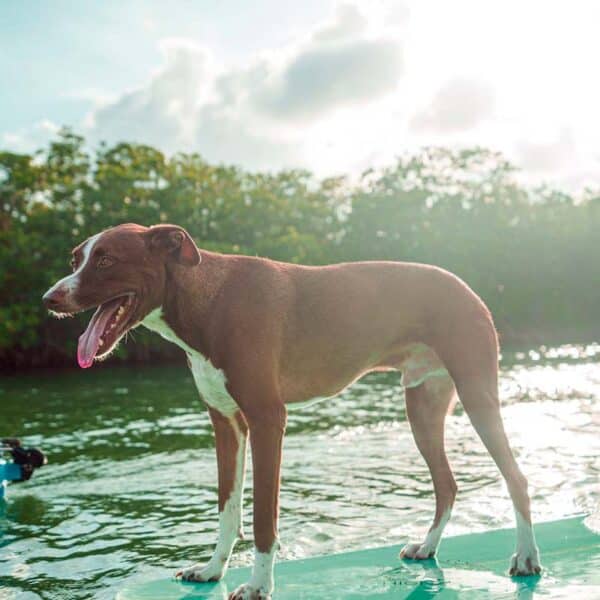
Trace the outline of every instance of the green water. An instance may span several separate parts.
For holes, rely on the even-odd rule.
[[[216,539],[216,470],[211,429],[188,372],[182,368],[112,368],[101,365],[87,371],[45,372],[5,378],[0,382],[0,435],[20,435],[27,444],[40,445],[51,460],[30,482],[9,488],[6,502],[0,505],[0,599],[112,598],[126,581],[167,576],[183,565],[207,558]],[[285,447],[281,508],[282,560],[401,542],[422,535],[432,517],[433,497],[428,473],[410,436],[396,374],[368,376],[338,398],[291,413]],[[506,355],[502,362],[501,389],[507,430],[530,484],[534,515],[540,521],[598,509],[600,470],[600,345],[583,347],[567,346]],[[448,533],[464,533],[512,524],[512,509],[501,478],[460,410],[448,420],[447,448],[459,485],[459,495]],[[251,538],[238,545],[233,565],[249,564],[252,554]],[[246,493],[246,533],[251,537],[251,497]]]

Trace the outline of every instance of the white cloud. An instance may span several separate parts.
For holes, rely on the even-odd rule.
[[[411,12],[408,6],[403,2],[391,0],[393,1],[384,6],[384,12],[383,17],[388,25],[404,25],[408,22]]]
[[[577,192],[586,187],[597,187],[600,183],[600,155],[583,151],[571,128],[563,127],[559,132],[548,135],[547,130],[543,135],[532,133],[519,139],[508,153],[522,169],[520,176],[525,182],[535,184],[551,181],[563,189],[572,192]]]
[[[428,108],[414,116],[410,124],[411,128],[417,131],[432,131],[447,132],[464,131],[475,127],[493,115],[494,101],[493,93],[490,88],[480,81],[461,79],[454,79],[443,85],[434,96]]]
[[[563,129],[558,137],[553,140],[545,141],[519,140],[515,146],[519,164],[525,169],[532,173],[547,173],[562,169],[574,159],[574,155],[576,151],[574,139],[571,131],[567,129]]]
[[[4,133],[1,138],[2,142],[2,146],[9,148],[13,151],[19,153],[32,153],[47,144],[49,140],[53,138],[61,127],[48,119],[42,119],[29,127],[23,128],[17,131]]]
[[[266,75],[253,96],[253,102],[259,110],[279,118],[319,118],[332,109],[343,105],[367,103],[395,89],[401,76],[401,54],[399,45],[396,41],[380,40],[359,40],[329,45],[310,46],[294,56],[280,72],[262,72]]]
[[[365,107],[395,91],[402,75],[401,48],[398,40],[389,38],[381,28],[370,27],[367,19],[355,5],[345,4],[338,7],[333,17],[324,25],[317,25],[304,39],[292,41],[282,48],[250,57],[241,65],[218,65],[210,50],[180,39],[169,40],[163,44],[164,63],[145,84],[95,108],[86,120],[91,138],[109,141],[132,140],[155,145],[168,151],[196,150],[210,160],[242,163],[246,166],[260,168],[276,168],[301,164],[306,153],[305,126],[309,123],[319,123],[345,107]]]
[[[144,86],[126,92],[115,100],[107,103],[93,111],[88,122],[94,137],[110,141],[134,140],[150,144],[173,151],[187,145],[187,137],[194,126],[194,116],[198,108],[198,103],[207,96],[202,86],[213,78],[210,54],[204,49],[185,40],[172,39],[164,41],[161,48],[164,56],[164,64]]]
[[[139,86],[127,90],[109,89],[104,81],[62,96],[88,102],[89,112],[83,123],[66,122],[84,131],[90,142],[128,140],[152,144],[166,151],[198,151],[211,161],[235,162],[249,168],[274,169],[286,166],[306,167],[321,175],[349,173],[391,162],[399,154],[415,151],[423,145],[484,146],[504,152],[529,182],[547,181],[573,189],[586,184],[599,185],[600,85],[595,73],[600,41],[594,29],[600,9],[595,3],[566,4],[566,0],[546,5],[543,28],[538,28],[539,9],[517,0],[479,4],[464,0],[444,4],[433,0],[344,0],[316,23],[313,16],[323,9],[290,11],[290,22],[279,25],[260,15],[254,15],[246,41],[230,34],[237,29],[224,17],[214,24],[214,33],[203,32],[203,46],[182,38],[163,41],[161,63]],[[27,152],[47,140],[49,131],[37,125],[0,136],[3,145]],[[168,29],[158,20],[144,25],[147,30]],[[293,30],[300,15],[313,26]]]
[[[322,27],[316,29],[313,35],[314,41],[335,41],[358,35],[364,33],[368,26],[368,21],[355,5],[351,4],[340,4],[337,8],[334,18],[328,23]]]

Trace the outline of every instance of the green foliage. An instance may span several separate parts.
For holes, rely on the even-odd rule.
[[[594,308],[600,300],[600,270],[598,264],[598,198],[589,192],[578,204],[571,196],[546,188],[528,190],[516,184],[513,167],[497,154],[481,149],[456,152],[437,148],[399,161],[395,166],[380,173],[368,173],[363,188],[354,194],[341,254],[353,260],[370,258],[397,259],[437,264],[455,272],[469,283],[488,303],[500,330],[507,337],[542,340],[550,332],[593,337]]]
[[[67,272],[70,248],[101,229],[126,221],[149,225],[162,222],[178,223],[187,228],[201,248],[234,253],[254,254],[288,261],[315,264],[348,260],[385,259],[435,263],[462,276],[489,303],[501,333],[509,338],[538,341],[561,335],[589,338],[598,333],[595,310],[600,303],[600,276],[597,258],[597,233],[600,223],[600,194],[588,190],[578,199],[549,188],[527,189],[518,184],[514,168],[500,155],[481,148],[458,151],[434,147],[400,159],[392,167],[364,173],[360,181],[351,185],[342,177],[319,181],[306,171],[292,170],[275,173],[252,173],[233,166],[209,165],[198,154],[177,154],[168,158],[152,147],[127,143],[100,147],[94,154],[86,150],[84,139],[65,128],[48,148],[32,156],[0,151],[0,358],[4,365],[58,364],[71,357],[85,318],[58,322],[47,317],[39,299],[45,290]],[[120,348],[120,356],[137,361],[171,353],[152,336],[136,332],[137,343]]]

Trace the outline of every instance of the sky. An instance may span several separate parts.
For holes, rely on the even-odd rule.
[[[521,171],[521,178],[532,185],[544,182],[574,193],[600,184],[600,91],[598,58],[600,54],[600,3],[583,0],[512,1],[442,0],[306,0],[302,2],[222,0],[119,1],[113,0],[26,2],[3,0],[0,4],[0,148],[27,153],[45,144],[63,124],[73,127],[93,145],[127,140],[150,144],[170,154],[177,151],[196,151],[212,162],[236,163],[251,169],[309,168],[319,176],[353,174],[392,163],[395,157],[431,144],[453,147],[484,146],[503,152]]]

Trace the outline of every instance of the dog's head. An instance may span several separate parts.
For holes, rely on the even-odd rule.
[[[123,224],[107,230],[89,238],[73,250],[71,262],[73,273],[60,280],[43,295],[44,305],[57,316],[70,315],[93,308],[97,308],[86,330],[78,340],[78,363],[83,368],[90,367],[95,359],[107,356],[125,333],[140,323],[149,312],[162,305],[169,268],[178,265],[193,267],[201,261],[199,250],[190,236],[183,228],[172,225],[157,225],[150,228],[135,224]]]

